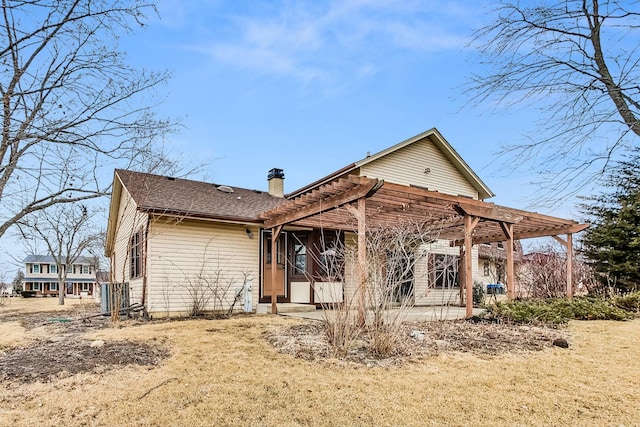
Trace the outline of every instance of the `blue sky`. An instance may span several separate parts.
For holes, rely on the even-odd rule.
[[[285,170],[285,191],[289,192],[365,156],[367,152],[375,153],[435,126],[496,194],[491,202],[563,216],[576,215],[572,200],[552,210],[531,205],[538,188],[530,183],[540,179],[514,164],[506,165],[495,157],[502,145],[517,143],[533,130],[538,112],[530,109],[501,109],[491,105],[469,106],[469,97],[463,94],[463,87],[477,65],[474,50],[467,46],[473,31],[488,21],[491,2],[464,0],[455,1],[407,0],[209,1],[159,0],[158,16],[150,15],[146,27],[118,41],[132,65],[152,71],[170,70],[172,79],[156,90],[163,103],[157,107],[160,115],[180,118],[183,126],[178,134],[168,136],[167,144],[190,164],[206,162],[208,166],[196,178],[241,187],[267,189],[266,172],[274,166]]]
[[[131,63],[153,70],[168,69],[173,74],[170,83],[159,90],[166,90],[166,100],[159,110],[164,114],[181,117],[184,128],[170,138],[172,147],[189,159],[209,161],[206,173],[199,176],[216,182],[251,188],[266,188],[266,172],[273,167],[284,168],[286,191],[294,190],[341,167],[435,126],[496,193],[495,203],[524,207],[535,188],[526,186],[530,178],[511,173],[493,160],[502,143],[513,143],[530,124],[529,111],[497,111],[492,108],[470,108],[462,89],[474,65],[473,51],[467,47],[470,33],[487,19],[482,1],[398,1],[374,0],[328,1],[223,1],[189,2],[169,0],[158,3],[160,18],[152,17],[147,28],[122,41]]]

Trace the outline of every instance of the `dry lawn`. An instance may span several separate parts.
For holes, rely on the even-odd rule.
[[[482,425],[513,426],[633,426],[640,425],[640,320],[628,322],[574,322],[568,327],[570,349],[548,348],[537,351],[492,355],[443,351],[436,355],[423,355],[395,365],[369,367],[365,364],[332,360],[309,360],[278,352],[267,339],[278,328],[301,325],[304,321],[272,316],[242,316],[227,320],[194,320],[148,323],[127,321],[117,328],[99,320],[83,326],[80,322],[43,324],[15,318],[21,314],[17,304],[25,304],[32,313],[31,301],[41,304],[43,300],[16,300],[11,312],[0,306],[0,336],[22,335],[19,346],[34,346],[47,334],[83,341],[87,345],[94,340],[103,340],[106,348],[110,343],[144,344],[167,352],[167,357],[150,363],[110,366],[74,374],[64,373],[29,382],[13,379],[0,380],[0,426],[207,426],[220,425],[295,426],[301,425],[450,426]],[[0,357],[0,361],[16,350],[11,350]]]

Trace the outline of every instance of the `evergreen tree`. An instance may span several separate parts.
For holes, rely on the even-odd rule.
[[[587,199],[587,203],[581,205],[581,209],[588,217],[587,221],[592,224],[583,237],[583,251],[597,271],[601,273],[604,281],[623,290],[640,289],[640,149],[636,149],[631,155],[611,169],[603,181],[607,190],[601,194]]]

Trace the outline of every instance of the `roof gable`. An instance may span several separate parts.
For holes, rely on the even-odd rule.
[[[439,176],[434,179],[439,181],[455,179],[454,172],[460,173],[460,180],[458,185],[464,187],[468,186],[476,190],[479,199],[485,199],[495,195],[469,166],[441,134],[436,128],[431,129],[354,163],[359,168],[370,168],[374,163],[379,162],[384,158],[396,157],[396,162],[401,162],[409,159],[402,157],[404,153],[411,154],[417,154],[424,158],[410,160],[416,161],[416,165],[424,165],[419,168],[418,173],[424,176],[435,172],[432,162],[440,160],[432,158],[441,154],[445,162],[439,161],[444,170],[440,171],[448,176]],[[418,144],[423,144],[429,142],[436,150],[426,151],[417,149]],[[437,186],[425,185],[431,189],[440,190]],[[400,182],[395,183],[408,185],[412,183]],[[416,182],[412,184],[421,185]]]
[[[387,170],[382,175],[389,173],[389,167],[393,168],[393,162],[396,167],[402,167],[404,153],[416,152],[415,147],[422,143],[428,142],[440,153],[444,161],[439,161],[440,165],[446,164],[444,173],[449,176],[438,176],[434,178],[441,181],[451,179],[451,172],[459,174],[460,180],[459,185],[475,190],[478,198],[482,200],[495,195],[445,139],[435,127],[422,133],[372,155],[370,155],[339,170],[288,195],[288,198],[297,196],[310,189],[360,169],[361,175],[368,176],[367,173],[372,173],[376,163],[387,162]],[[371,176],[402,184],[423,186],[433,190],[441,190],[436,186],[425,185],[420,182],[397,182],[402,179],[390,179],[386,176]],[[424,167],[420,169],[420,173],[424,173],[428,166],[426,162]],[[419,162],[430,159],[412,159]],[[448,191],[452,194],[462,194],[460,192]],[[420,155],[425,156],[424,151]],[[468,197],[470,194],[463,194]],[[382,171],[377,170],[378,174]]]

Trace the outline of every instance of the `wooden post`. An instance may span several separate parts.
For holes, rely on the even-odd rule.
[[[459,296],[459,303],[462,307],[465,303],[465,290],[463,284],[466,284],[465,277],[465,248],[463,244],[460,248],[459,252],[458,273],[459,281],[460,285]],[[434,285],[435,287],[435,282]]]
[[[364,325],[366,322],[366,288],[367,270],[366,261],[366,199],[360,198],[357,203],[358,213],[357,211],[358,231],[358,314],[358,321],[360,325]]]
[[[505,250],[506,254],[507,267],[506,271],[507,279],[507,296],[509,300],[513,300],[515,297],[514,255],[513,224],[509,223],[501,223],[501,226],[506,237],[507,237]]]
[[[469,318],[473,316],[472,271],[472,259],[471,255],[472,249],[472,245],[473,217],[469,215],[465,215],[464,222],[464,279],[466,295],[466,317]]]
[[[572,235],[570,232],[567,236],[566,250],[567,254],[567,265],[566,269],[567,281],[567,288],[566,292],[567,294],[567,299],[571,300],[573,297],[573,289],[572,282],[573,284],[572,278],[573,280],[572,265],[573,252],[572,243]]]
[[[570,301],[573,297],[573,289],[572,285],[573,281],[572,262],[573,256],[572,237],[572,233],[568,233],[566,241],[558,236],[551,236],[563,246],[565,247],[566,251],[566,277],[567,281],[566,288],[566,296]]]
[[[278,260],[277,247],[277,241],[278,241],[282,226],[272,228],[271,251],[271,314],[277,314],[277,289],[276,285],[277,277],[277,264]]]

